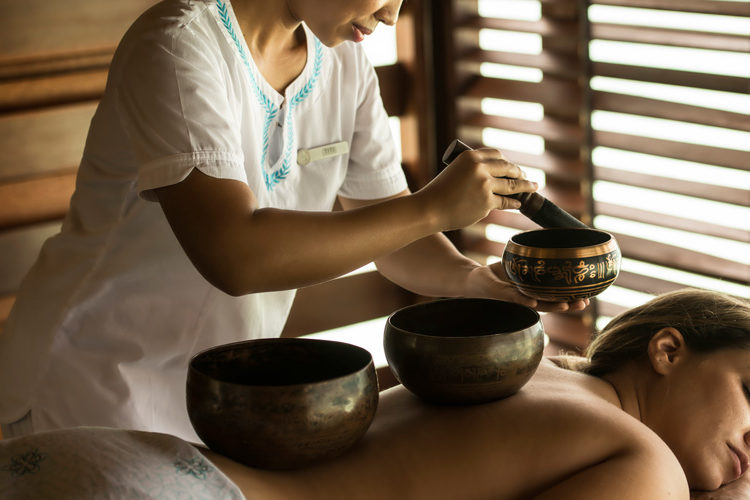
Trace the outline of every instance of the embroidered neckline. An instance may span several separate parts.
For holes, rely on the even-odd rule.
[[[268,152],[271,124],[281,109],[264,93],[255,77],[249,58],[235,30],[229,14],[228,5],[220,0],[216,0],[219,17],[233,42],[248,72],[256,99],[266,113],[264,123],[262,139],[262,149],[260,162],[267,190],[271,191],[276,185],[287,177],[291,168],[292,147],[294,136],[294,127],[293,110],[311,94],[318,80],[322,63],[322,43],[314,36],[314,64],[311,77],[301,89],[289,100],[286,116],[286,138],[283,159],[279,168],[269,173],[265,166]]]

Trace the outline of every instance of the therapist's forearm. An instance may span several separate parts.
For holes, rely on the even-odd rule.
[[[226,270],[239,288],[236,293],[245,293],[296,288],[332,279],[362,266],[434,232],[437,228],[424,217],[418,217],[419,205],[409,196],[362,208],[340,212],[323,212],[317,213],[281,210],[268,208],[255,211],[244,232],[246,244],[242,250],[235,253],[236,262]],[[262,261],[263,265],[246,265],[254,261]],[[261,234],[266,241],[258,240]]]
[[[426,237],[416,241],[384,257],[375,261],[378,271],[391,281],[408,290],[421,295],[435,297],[451,297],[471,295],[468,283],[469,273],[480,265],[461,254],[444,234],[438,233]]]

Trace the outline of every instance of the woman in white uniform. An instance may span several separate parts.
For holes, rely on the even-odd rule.
[[[582,309],[587,303],[540,304],[517,293],[503,280],[500,268],[481,266],[459,253],[440,232],[469,226],[495,209],[518,208],[518,202],[503,195],[537,189],[516,167],[491,148],[463,154],[425,188],[409,194],[381,103],[376,75],[357,43],[379,23],[394,24],[401,4],[400,0],[235,0],[165,0],[143,14],[128,31],[114,56],[105,93],[91,124],[71,206],[60,233],[47,241],[20,291],[0,341],[0,423],[6,436],[80,425],[93,425],[164,432],[197,441],[185,411],[184,385],[188,360],[198,351],[227,342],[280,335],[297,288],[331,279],[374,261],[383,276],[422,295],[492,297],[520,302],[542,310]],[[331,212],[337,198],[346,211]]]

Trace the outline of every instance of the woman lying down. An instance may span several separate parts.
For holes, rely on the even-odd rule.
[[[204,449],[162,434],[94,428],[57,431],[0,441],[0,498],[121,498],[240,498],[243,493],[247,499],[436,499],[503,498],[578,499],[688,499],[692,490],[719,490],[706,498],[750,498],[750,481],[743,477],[750,460],[750,303],[708,291],[686,290],[662,295],[613,319],[591,346],[587,360],[544,360],[532,379],[518,394],[498,402],[464,407],[441,407],[424,404],[400,385],[383,392],[374,422],[360,444],[339,458],[302,470],[277,472],[251,469]]]

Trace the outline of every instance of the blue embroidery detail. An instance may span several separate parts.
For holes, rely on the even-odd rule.
[[[293,109],[308,97],[314,88],[320,72],[323,52],[321,42],[316,38],[314,39],[315,55],[313,73],[310,79],[300,91],[290,100],[287,113],[287,140],[281,167],[269,174],[266,170],[265,166],[268,150],[271,125],[279,110],[260,88],[251,68],[248,56],[245,52],[232,24],[226,4],[220,0],[216,0],[219,16],[229,35],[233,40],[250,77],[254,93],[259,102],[266,112],[264,123],[262,139],[261,167],[263,171],[264,179],[267,190],[271,191],[273,187],[288,176],[291,166],[292,146],[294,129],[293,116]]]
[[[13,477],[18,477],[23,475],[36,473],[40,471],[39,463],[45,459],[48,456],[39,452],[38,448],[36,448],[27,452],[11,457],[11,462],[7,465],[3,466],[0,470],[9,471]]]
[[[179,459],[173,463],[177,473],[184,475],[191,475],[198,479],[205,480],[207,479],[207,474],[210,470],[210,468],[206,462],[206,461],[199,457],[195,457],[188,459]]]

